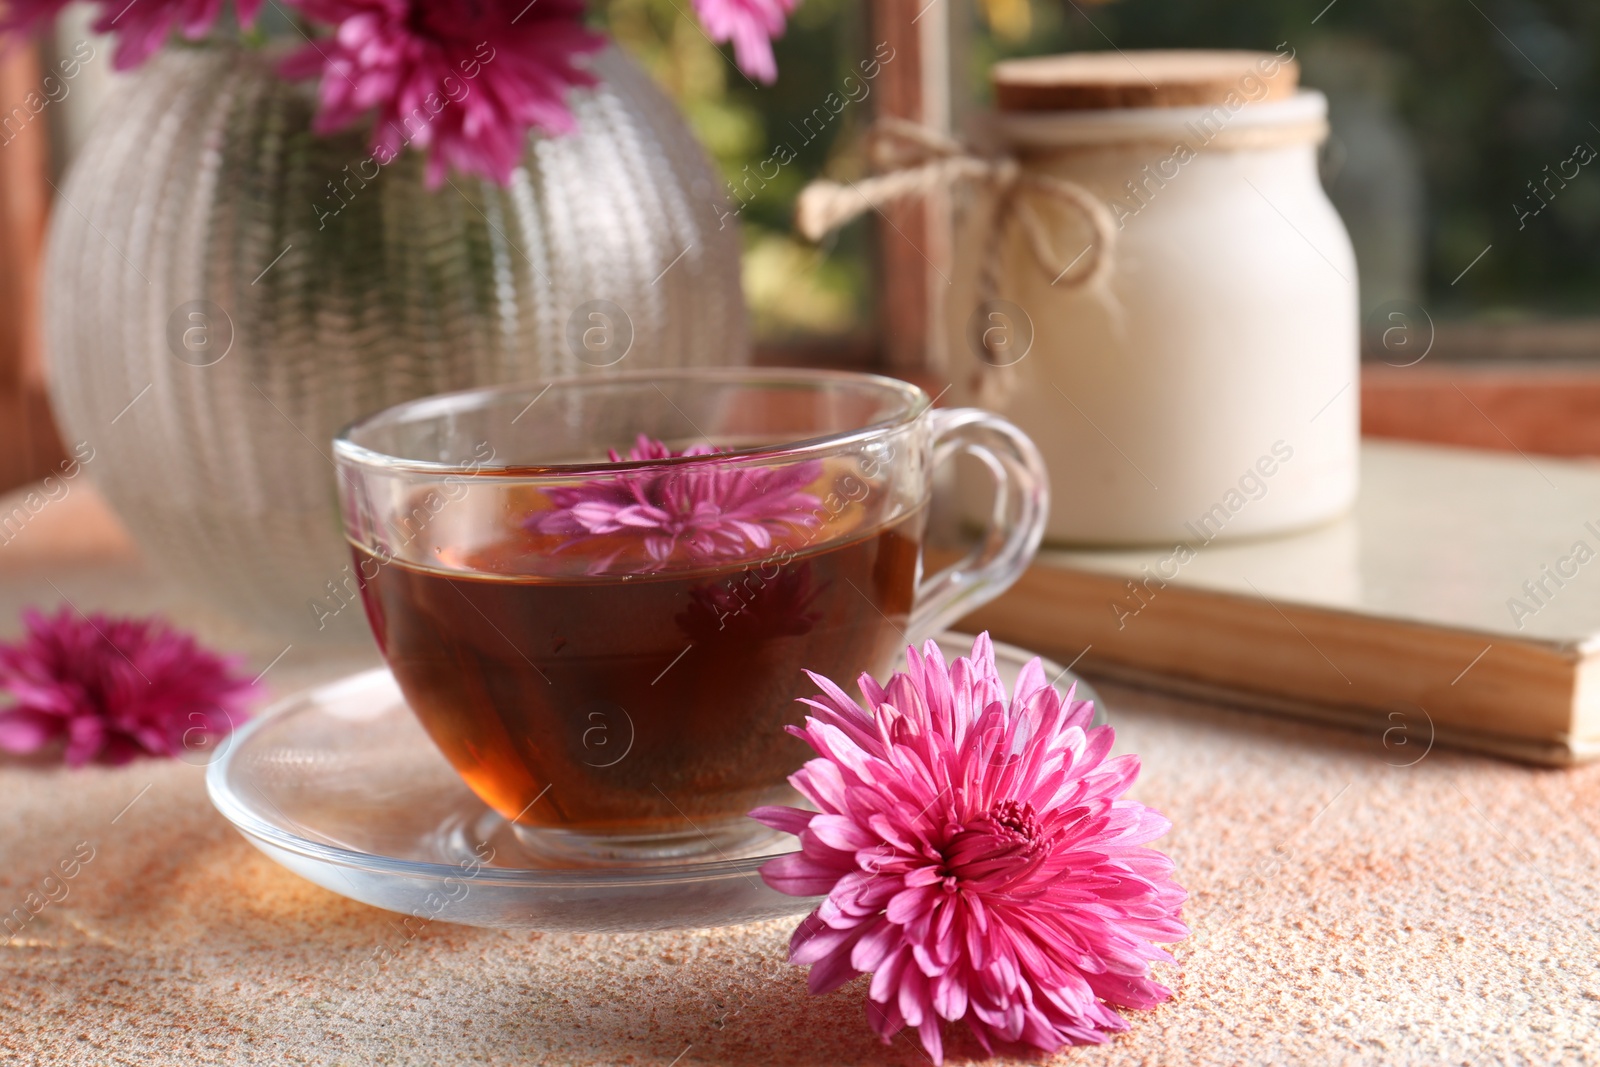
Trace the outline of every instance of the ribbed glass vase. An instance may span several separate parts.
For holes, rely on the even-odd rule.
[[[338,518],[329,443],[336,430],[363,414],[429,393],[538,377],[624,368],[741,363],[749,356],[736,230],[723,223],[723,185],[672,103],[615,48],[595,57],[602,86],[574,94],[575,136],[530,139],[525,165],[508,188],[454,174],[437,191],[426,188],[422,153],[410,149],[384,166],[374,159],[365,134],[314,136],[311,90],[276,78],[271,57],[229,46],[166,49],[109,102],[62,187],[51,225],[46,268],[46,335],[53,399],[70,445],[86,441],[95,451],[86,468],[150,558],[207,600],[258,627],[304,640],[341,643],[368,639]]]

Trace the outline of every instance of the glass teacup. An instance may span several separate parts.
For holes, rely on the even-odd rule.
[[[399,405],[352,425],[335,440],[344,521],[372,630],[411,707],[445,756],[484,801],[509,820],[528,849],[552,861],[578,864],[688,861],[729,856],[771,833],[744,816],[752,807],[791,799],[786,779],[809,752],[784,726],[804,721],[802,698],[817,692],[807,670],[849,685],[862,672],[882,676],[908,642],[921,640],[1006,589],[1032,560],[1047,512],[1046,476],[1034,445],[1005,419],[974,409],[935,410],[916,386],[872,375],[798,370],[702,369],[584,377],[447,394]],[[921,550],[935,466],[959,451],[977,456],[998,482],[991,529],[969,558],[922,580]]]

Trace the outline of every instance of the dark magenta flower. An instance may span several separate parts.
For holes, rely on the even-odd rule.
[[[572,87],[594,85],[597,79],[574,61],[604,46],[605,38],[585,28],[583,0],[476,0],[470,4],[444,0],[297,0],[296,7],[309,18],[337,27],[331,37],[319,38],[286,60],[282,70],[289,77],[320,76],[317,132],[330,133],[369,119],[373,124],[372,147],[378,163],[386,164],[410,143],[428,150],[428,185],[440,186],[449,167],[507,183],[523,158],[530,128],[554,134],[569,132],[576,126],[565,97]]]
[[[584,0],[286,0],[320,34],[282,64],[286,78],[320,78],[316,130],[324,134],[371,121],[373,156],[385,165],[411,144],[428,152],[427,182],[437,188],[450,167],[507,184],[523,158],[530,129],[556,135],[574,130],[575,122],[565,97],[572,88],[597,84],[580,60],[605,45],[605,37],[586,29]],[[223,0],[94,0],[99,12],[93,29],[117,36],[114,65],[121,70],[139,65],[177,33],[193,41],[212,34],[223,12]],[[732,42],[740,69],[768,84],[777,76],[770,40],[781,35],[797,0],[693,0],[697,15],[714,41]],[[0,36],[46,31],[71,0],[0,0]],[[263,0],[233,0],[239,25],[252,26]]]
[[[769,85],[776,80],[778,70],[770,41],[782,36],[786,28],[786,18],[795,8],[797,0],[694,0],[695,9],[710,38],[718,43],[732,41],[738,66],[746,74]]]
[[[35,752],[58,740],[65,742],[64,760],[73,767],[90,763],[121,764],[141,754],[172,756],[214,743],[248,717],[246,704],[256,685],[236,672],[237,662],[205,650],[191,637],[156,619],[118,618],[97,613],[85,616],[65,607],[52,618],[32,609],[24,613],[25,635],[14,643],[0,643],[0,690],[13,701],[0,712],[0,749],[18,753]]]
[[[778,467],[730,464],[713,459],[719,450],[706,443],[678,452],[642,434],[626,456],[609,451],[611,462],[660,460],[687,457],[708,457],[704,463],[664,465],[660,470],[631,471],[574,486],[549,489],[546,494],[553,507],[532,517],[526,525],[535,532],[562,537],[575,546],[590,538],[619,538],[641,542],[650,563],[658,565],[675,559],[706,563],[745,559],[774,546],[775,538],[794,530],[813,530],[820,525],[818,497],[804,491],[821,473],[821,463],[809,461]],[[616,553],[597,564],[604,570]]]
[[[0,7],[0,34],[7,36],[30,35],[48,30],[54,21],[72,0],[6,0]]]
[[[165,43],[176,29],[188,40],[204,39],[215,26],[223,8],[223,0],[101,0],[101,14],[92,27],[97,33],[116,34],[118,42],[113,58],[113,65],[120,70],[130,69],[142,63]],[[234,9],[240,24],[245,27],[252,25],[263,0],[235,0]]]
[[[223,10],[223,0],[97,0],[99,14],[92,27],[98,33],[114,35],[118,39],[112,62],[117,69],[129,69],[142,63],[168,40],[176,29],[188,40],[199,40],[211,33]],[[71,0],[6,0],[0,19],[0,33],[33,33],[47,29]],[[235,0],[234,8],[240,25],[250,27],[263,0]]]

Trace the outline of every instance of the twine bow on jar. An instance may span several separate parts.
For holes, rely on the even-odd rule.
[[[1013,156],[981,156],[958,142],[926,126],[893,118],[878,121],[868,135],[869,158],[880,174],[857,182],[841,183],[823,179],[813,181],[800,193],[795,222],[802,235],[814,242],[867,211],[916,198],[966,182],[989,190],[993,196],[993,210],[977,281],[979,306],[999,297],[1005,238],[1013,224],[1020,228],[1034,261],[1053,287],[1100,292],[1112,269],[1117,226],[1111,211],[1099,197],[1080,184],[1027,168]],[[1040,202],[1059,204],[1082,219],[1091,231],[1086,247],[1067,258],[1051,240],[1051,226],[1040,211]],[[976,386],[980,399],[986,403],[1002,399],[1011,390],[1010,360],[1002,360],[992,346],[990,331],[981,331],[979,342],[985,350]]]

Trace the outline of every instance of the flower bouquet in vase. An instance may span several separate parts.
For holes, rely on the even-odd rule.
[[[344,424],[389,404],[445,390],[606,369],[747,362],[748,334],[739,278],[739,243],[717,174],[675,107],[639,68],[586,23],[583,0],[285,0],[284,5],[212,0],[97,0],[96,31],[114,36],[111,63],[137,72],[111,96],[60,188],[47,249],[45,326],[53,402],[68,439],[93,445],[88,471],[150,557],[203,598],[259,627],[307,642],[365,642],[355,578],[340,529],[328,443]],[[789,0],[699,0],[697,13],[711,39],[733,43],[739,64],[753,78],[775,77],[770,38],[783,32]],[[0,32],[45,30],[65,6],[61,0],[13,0],[0,10]],[[79,61],[93,62],[95,45],[80,41]]]

